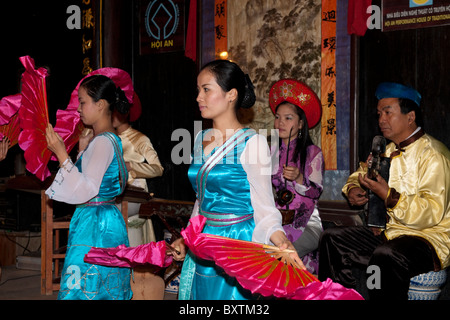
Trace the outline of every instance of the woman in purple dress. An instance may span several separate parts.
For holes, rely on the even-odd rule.
[[[294,220],[283,226],[288,238],[294,245],[299,255],[310,272],[317,274],[318,270],[318,262],[317,251],[319,239],[322,232],[322,225],[317,207],[318,201],[323,189],[323,182],[324,164],[322,150],[313,143],[308,130],[318,124],[321,116],[321,104],[314,92],[304,84],[295,80],[285,79],[277,82],[270,91],[270,106],[275,115],[275,129],[278,129],[280,141],[279,154],[279,163],[278,168],[274,168],[274,173],[272,177],[272,182],[277,194],[277,207],[282,210],[294,210]]]

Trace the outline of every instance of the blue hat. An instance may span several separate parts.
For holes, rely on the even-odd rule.
[[[407,99],[411,100],[417,104],[417,106],[420,106],[421,98],[422,98],[420,93],[414,89],[410,87],[405,86],[401,84],[389,82],[385,82],[380,84],[377,89],[375,94],[378,100],[386,98],[398,98]]]

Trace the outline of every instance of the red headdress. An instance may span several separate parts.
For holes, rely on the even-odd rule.
[[[321,103],[319,99],[313,90],[305,84],[299,81],[291,79],[283,79],[274,84],[270,91],[269,98],[269,104],[274,114],[277,107],[283,102],[288,102],[301,108],[305,113],[309,128],[312,128],[317,125],[320,120],[322,112]]]

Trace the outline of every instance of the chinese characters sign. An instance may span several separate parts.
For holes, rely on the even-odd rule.
[[[383,31],[392,31],[397,30],[412,29],[450,24],[450,0],[383,0],[382,4],[383,26]]]
[[[336,128],[336,36],[337,32],[336,23],[336,11],[337,7],[336,0],[324,0],[322,3],[322,84],[321,94],[322,110],[322,133],[321,131],[322,147],[326,170],[337,170],[337,151]]]
[[[214,26],[215,32],[215,46],[216,56],[219,56],[221,52],[225,52],[228,51],[227,27],[227,0],[215,0],[215,21]]]
[[[95,20],[94,7],[93,0],[82,0],[81,13],[82,44],[83,62],[82,75],[86,76],[93,71],[93,64],[94,62],[90,59],[93,55],[93,43],[95,35]]]
[[[140,33],[140,52],[143,56],[145,54],[162,53],[180,51],[184,51],[185,47],[185,23],[184,18],[185,4],[185,0],[145,0],[141,2],[140,14],[141,18]]]

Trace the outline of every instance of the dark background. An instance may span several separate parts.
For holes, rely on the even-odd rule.
[[[357,76],[359,80],[359,117],[357,121],[359,125],[358,143],[359,149],[359,161],[365,161],[370,151],[373,137],[380,133],[377,120],[375,91],[379,83],[387,81],[398,82],[416,88],[422,95],[422,108],[425,131],[450,147],[450,138],[448,127],[450,120],[449,104],[450,98],[450,60],[448,56],[450,49],[449,37],[450,33],[450,26],[440,26],[420,29],[385,32],[378,30],[368,30],[365,36],[360,38],[359,63],[360,72]],[[379,4],[381,0],[374,0],[373,4]]]

